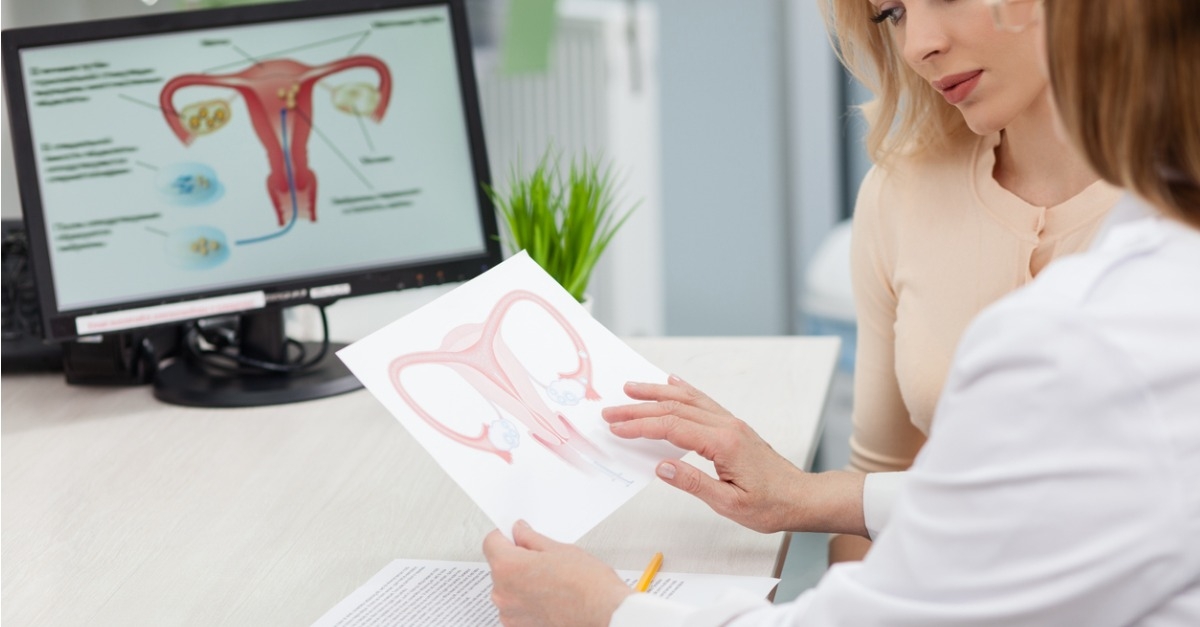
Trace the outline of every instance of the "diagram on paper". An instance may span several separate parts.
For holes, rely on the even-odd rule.
[[[525,437],[517,424],[522,425],[532,445],[541,446],[569,466],[584,473],[601,475],[627,486],[634,483],[619,471],[616,462],[577,428],[560,408],[600,401],[594,382],[593,358],[580,334],[563,314],[544,298],[528,290],[514,290],[501,297],[484,320],[459,325],[447,332],[436,350],[410,353],[396,357],[388,366],[388,377],[397,395],[431,428],[443,436],[466,447],[498,458],[509,464],[516,464]],[[420,390],[405,379],[405,373],[419,368],[444,368],[452,372],[483,398],[493,414],[482,422],[477,433],[463,433],[448,426],[422,403]],[[522,361],[503,337],[502,330],[515,319],[532,315],[535,311],[547,315],[568,340],[563,346],[544,348],[569,354],[575,362],[574,369],[558,372],[533,372],[528,364]]]
[[[510,530],[515,520],[524,520],[558,541],[573,542],[656,479],[653,469],[664,459],[680,457],[684,452],[661,440],[624,440],[613,435],[601,416],[603,407],[634,402],[623,391],[627,381],[665,382],[668,377],[595,320],[524,251],[413,312],[336,353],[363,384],[501,530]]]

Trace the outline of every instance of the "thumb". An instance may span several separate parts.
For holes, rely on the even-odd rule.
[[[553,549],[561,544],[535,531],[528,523],[523,520],[519,520],[514,524],[513,531],[513,540],[516,545],[523,548],[536,551],[544,551]]]
[[[483,550],[485,557],[490,564],[505,555],[511,551],[515,551],[516,547],[497,529],[493,529],[485,538],[483,544]]]
[[[714,479],[688,463],[678,460],[662,461],[656,468],[656,475],[665,482],[679,489],[692,494],[707,504],[718,512],[725,511],[723,505],[728,486]]]

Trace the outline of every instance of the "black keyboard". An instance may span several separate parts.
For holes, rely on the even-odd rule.
[[[43,342],[43,332],[36,284],[29,265],[26,235],[22,221],[4,219],[3,224],[3,299],[0,307],[2,335],[2,350],[0,361],[3,371],[42,370],[56,370],[62,367],[62,345]]]

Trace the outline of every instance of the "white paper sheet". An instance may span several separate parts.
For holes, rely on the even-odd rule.
[[[601,407],[632,402],[621,390],[627,380],[666,382],[667,375],[640,356],[587,314],[584,308],[523,252],[416,311],[338,352],[349,368],[482,509],[505,535],[522,518],[542,533],[562,542],[574,542],[654,479],[654,468],[660,460],[681,457],[682,451],[662,442],[621,440],[612,435],[600,415]]]
[[[487,563],[414,560],[395,560],[314,623],[312,627],[466,627],[499,625],[497,611],[490,599],[492,584]],[[711,602],[730,589],[741,589],[765,598],[780,581],[774,578],[659,572],[648,593],[687,604],[700,605]],[[642,575],[640,571],[617,571],[632,587]]]

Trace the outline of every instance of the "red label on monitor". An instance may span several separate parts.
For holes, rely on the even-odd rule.
[[[155,306],[110,313],[82,316],[76,319],[76,327],[78,335],[94,335],[142,327],[240,312],[264,307],[266,301],[264,292],[258,291],[243,294],[231,295],[173,304]]]

